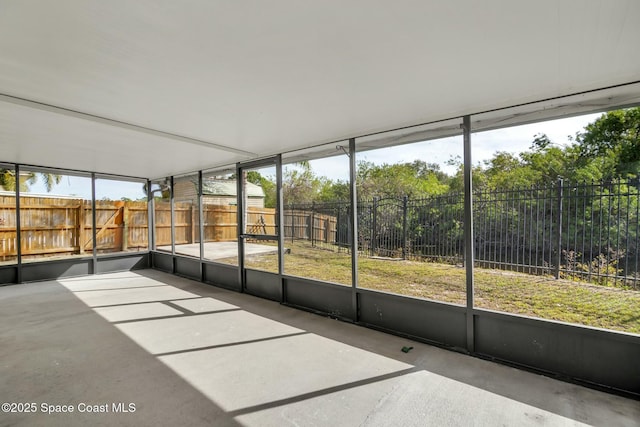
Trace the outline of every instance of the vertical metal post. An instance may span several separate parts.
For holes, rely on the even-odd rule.
[[[16,199],[15,203],[16,221],[16,240],[17,260],[16,281],[18,284],[22,283],[22,256],[21,233],[21,222],[20,199],[20,166],[16,163],[14,172],[15,174],[15,193]]]
[[[621,200],[622,196],[621,191],[621,182],[618,180],[616,193],[617,197],[617,215],[618,215],[617,219],[616,242],[615,256],[616,260],[619,255],[620,247],[620,242],[621,210]],[[616,286],[618,279],[617,264],[615,264],[614,273],[613,272],[614,278],[614,286]],[[628,194],[629,189],[626,193]]]
[[[541,245],[542,247],[541,260],[539,264],[544,268],[541,270],[548,274],[551,271],[544,269],[546,249],[547,247],[547,222],[548,217],[547,212],[547,198],[548,191],[547,186],[542,186],[542,218],[543,222],[542,231]],[[551,257],[549,254],[549,261],[551,261]],[[551,262],[548,262],[549,266],[551,265]],[[548,240],[551,241],[551,236]],[[548,235],[550,236],[550,230]]]
[[[609,283],[609,278],[610,274],[609,269],[610,256],[609,251],[611,247],[611,232],[612,204],[613,198],[611,194],[613,192],[613,188],[609,186],[609,191],[606,195],[607,205],[607,238],[606,253],[605,262],[604,275],[605,285]]]
[[[407,255],[406,247],[407,243],[407,226],[408,202],[408,198],[406,194],[403,198],[403,227],[402,250],[402,256],[403,260],[406,259]]]
[[[467,349],[470,353],[475,351],[474,324],[473,308],[474,300],[474,248],[473,225],[472,168],[471,137],[471,130],[470,115],[464,116],[462,125],[463,131],[464,157],[464,239],[465,243],[464,260],[466,275],[466,309]]]
[[[172,175],[170,178],[170,217],[171,225],[170,229],[171,235],[171,244],[172,266],[172,273],[176,273],[175,243],[175,219],[174,186],[174,178]]]
[[[240,288],[240,292],[245,292],[246,284],[244,278],[244,236],[243,238],[244,230],[244,225],[245,217],[243,212],[244,210],[244,184],[243,182],[245,178],[244,172],[238,162],[236,169],[236,178],[237,192],[236,196],[237,214],[237,232],[238,254],[238,277]]]
[[[600,206],[600,211],[598,214],[599,219],[598,222],[598,247],[597,254],[602,254],[602,241],[603,235],[602,231],[603,229],[603,217],[605,213],[603,206],[604,189],[601,185],[598,192],[598,202],[597,206]],[[600,281],[601,275],[599,262],[596,271],[596,276],[598,281]],[[593,260],[593,254],[592,257]]]
[[[147,210],[148,218],[148,248],[149,252],[156,249],[155,242],[155,207],[153,194],[151,186],[152,185],[150,180],[147,180],[146,186],[147,190],[147,198],[148,206]]]
[[[590,258],[585,260],[585,256],[586,252],[585,251],[586,247],[585,243],[586,232],[586,224],[590,224],[592,228],[592,223],[589,223],[587,217],[586,219],[587,213],[587,193],[589,189],[587,182],[585,181],[583,184],[583,195],[582,199],[583,203],[582,208],[582,223],[585,224],[582,228],[582,242],[581,255],[583,264],[589,263]],[[629,218],[627,218],[627,224],[629,224]],[[626,268],[625,271],[629,271]],[[627,215],[629,212],[627,210]]]
[[[92,210],[92,238],[93,242],[92,253],[92,274],[97,274],[97,217],[96,206],[97,208],[96,199],[96,187],[95,183],[96,179],[95,173],[91,173],[91,192],[92,196],[91,200]]]
[[[377,217],[378,197],[374,195],[372,206],[372,224],[370,240],[371,256],[376,256],[376,245],[377,241],[376,237],[377,229]]]
[[[556,255],[555,278],[559,280],[560,274],[560,268],[562,253],[562,233],[563,199],[563,179],[559,177],[557,185],[557,223],[556,244]]]
[[[203,263],[204,255],[204,219],[203,196],[203,173],[201,169],[198,173],[198,220],[199,228],[198,233],[199,233],[200,267],[200,275],[201,281],[205,282],[205,271]]]
[[[341,221],[340,214],[341,210],[339,206],[339,204],[336,210],[336,229],[335,242],[337,245],[337,251],[340,252],[341,250],[341,244],[338,244],[342,242],[340,234],[340,227]]]
[[[313,201],[312,204],[312,209],[311,214],[309,220],[309,234],[311,242],[311,246],[315,248],[315,238],[314,240],[315,235],[314,231],[315,219],[315,201]]]
[[[352,275],[352,307],[354,315],[354,321],[358,323],[359,317],[359,311],[357,294],[358,276],[358,258],[357,254],[358,248],[357,211],[356,177],[355,139],[354,137],[349,140],[350,196],[351,212],[350,223],[352,232],[351,233],[351,239],[350,243],[351,247]]]
[[[276,224],[276,230],[278,242],[278,273],[280,277],[281,289],[281,302],[286,302],[286,290],[283,277],[284,271],[284,232],[283,228],[284,220],[284,214],[283,209],[284,203],[282,185],[282,166],[281,155],[276,155],[276,216],[275,220]]]
[[[640,265],[638,261],[639,260],[640,246],[639,241],[640,229],[637,219],[635,225],[635,236],[636,234],[635,243],[635,258],[634,269],[637,274],[639,270]],[[636,219],[640,218],[640,203],[636,203],[636,208],[635,217]],[[637,287],[640,279],[640,275],[634,275],[633,284]],[[635,197],[640,197],[640,187],[636,187]],[[591,239],[591,246],[593,246],[593,242]],[[638,184],[635,185],[638,186]]]

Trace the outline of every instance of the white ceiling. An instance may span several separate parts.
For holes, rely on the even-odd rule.
[[[218,166],[400,127],[434,121],[640,81],[640,2],[636,0],[483,0],[414,1],[334,0],[213,1],[89,0],[0,0],[0,161],[154,178]],[[484,120],[498,122],[503,113],[495,112]],[[597,95],[606,98],[610,88]]]

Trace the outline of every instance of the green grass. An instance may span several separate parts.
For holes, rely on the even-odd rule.
[[[495,270],[475,268],[475,300],[476,307],[633,333],[640,334],[640,291],[626,290],[567,280],[557,280],[547,277]],[[359,287],[415,297],[459,304],[466,304],[465,269],[458,266],[437,263],[375,259],[360,257],[358,261]],[[292,251],[285,255],[285,274],[349,285],[351,281],[351,263],[350,254],[311,247],[307,242],[287,242],[284,246]],[[248,263],[251,267],[277,272],[276,254],[252,258]]]

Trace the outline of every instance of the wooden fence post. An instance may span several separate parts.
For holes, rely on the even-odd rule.
[[[85,233],[85,210],[84,201],[80,200],[77,217],[77,225],[78,229],[77,236],[77,243],[79,247],[79,254],[84,254],[85,250],[84,251],[85,238],[86,240]]]

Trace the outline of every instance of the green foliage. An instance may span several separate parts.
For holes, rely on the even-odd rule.
[[[485,167],[484,172],[487,178],[487,182],[492,189],[509,188],[526,186],[537,179],[539,174],[529,165],[524,161],[509,153],[503,152],[497,152],[491,160],[485,162]]]
[[[1,169],[0,172],[0,184],[5,190],[10,191],[15,191],[16,187],[15,173],[13,171],[5,169]]]
[[[607,112],[586,126],[583,132],[578,132],[572,144],[563,147],[555,144],[544,134],[536,134],[529,149],[517,155],[504,152],[497,152],[479,168],[474,169],[474,189],[504,189],[551,185],[559,178],[574,182],[586,182],[626,178],[640,174],[640,108]],[[462,177],[461,168],[451,184],[460,192]]]
[[[599,118],[585,127],[585,131],[577,134],[576,139],[580,149],[580,155],[583,159],[602,158],[609,160],[606,164],[607,168],[603,171],[606,179],[620,178],[640,174],[640,108],[631,108],[633,109],[618,110],[605,113]]]
[[[31,185],[35,184],[40,177],[44,182],[47,192],[50,192],[56,184],[60,183],[62,176],[54,174],[44,173],[37,174],[33,172],[27,172],[22,174],[19,180],[20,184],[20,191],[28,192]],[[13,170],[5,169],[0,169],[0,186],[8,191],[12,191],[16,190],[16,182],[15,173]]]
[[[376,165],[370,162],[363,161],[358,163],[357,182],[358,197],[362,199],[369,199],[375,197],[389,198],[406,196],[410,198],[420,198],[447,193],[449,189],[447,183],[448,177],[437,164],[429,164],[421,160],[416,160],[410,163]]]
[[[557,145],[545,134],[535,135],[529,149],[517,155],[506,152],[496,152],[491,159],[473,167],[473,191],[520,189],[555,185],[560,177],[567,182],[595,182],[624,178],[640,173],[640,108],[608,112],[586,126],[583,132],[579,132],[569,145],[563,146]],[[459,158],[449,160],[449,166],[458,166],[456,171],[451,177],[442,171],[439,165],[419,160],[404,163],[379,165],[365,161],[358,162],[356,182],[359,200],[370,200],[374,197],[383,198],[398,198],[406,196],[411,199],[430,197],[447,194],[464,192],[463,165]],[[320,202],[346,201],[349,197],[349,183],[318,176],[308,163],[302,163],[285,171],[282,184],[286,204],[301,204]],[[248,176],[249,180],[260,185],[261,177]]]
[[[419,198],[446,193],[450,189],[447,182],[451,179],[441,170],[437,164],[429,164],[419,159],[411,163],[376,165],[370,162],[363,161],[358,164],[357,185],[358,196],[362,199],[400,197]],[[307,204],[315,202],[349,201],[349,183],[340,180],[334,181],[328,178],[317,176],[308,163],[303,163],[285,169],[283,180],[283,189],[285,204]]]
[[[341,180],[332,180],[326,177],[317,175],[309,162],[300,162],[284,168],[283,177],[283,195],[285,205],[301,205],[315,203],[348,202],[350,193],[349,183]]]
[[[164,186],[160,186],[157,184],[152,183],[151,187],[153,193],[153,197],[155,201],[169,201],[171,196],[171,192],[167,181]],[[145,195],[148,196],[147,182],[142,185],[142,189]],[[139,199],[142,200],[146,200],[146,197]]]
[[[275,178],[271,179],[263,176],[257,171],[247,171],[246,176],[247,182],[252,183],[261,187],[265,195],[264,203],[264,207],[269,208],[275,208],[277,203],[277,199]],[[236,179],[235,173],[228,179]]]
[[[312,170],[309,162],[303,162],[286,168],[283,175],[283,191],[284,203],[287,205],[293,205],[308,204],[314,202],[319,199],[320,194],[324,186],[331,181],[327,179],[317,177]]]
[[[262,188],[265,194],[264,205],[267,208],[275,208],[277,203],[276,186],[275,182],[262,176],[259,184]]]
[[[320,202],[327,202],[327,203],[339,201],[345,202],[349,200],[350,194],[350,188],[349,183],[341,180],[333,181],[327,179],[323,181],[318,197],[317,201]]]
[[[560,178],[573,182],[598,181],[602,179],[602,170],[608,159],[598,158],[585,158],[580,156],[580,147],[575,144],[563,147],[553,145],[546,135],[542,134],[536,136],[530,150],[521,153],[517,156],[506,152],[498,152],[489,160],[485,161],[483,168],[474,170],[474,181],[482,184],[475,184],[473,189],[506,189],[553,185]]]
[[[248,171],[247,173],[246,171],[246,176],[247,182],[249,182],[254,184],[260,186],[265,178],[258,172],[256,171]]]
[[[624,258],[625,254],[625,250],[617,251],[609,248],[609,254],[600,253],[590,261],[585,263],[578,261],[582,254],[569,250],[563,250],[562,254],[566,264],[561,265],[561,269],[566,271],[562,271],[560,277],[571,280],[578,281],[589,282],[604,286],[615,286],[616,282],[613,278],[622,274],[624,269],[619,268],[620,260]],[[633,287],[627,287],[623,285],[618,287],[627,288],[631,289]]]

